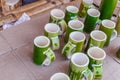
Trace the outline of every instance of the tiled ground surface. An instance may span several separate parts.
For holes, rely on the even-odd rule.
[[[6,54],[0,56],[0,80],[35,80],[35,79],[32,75],[24,65],[17,57],[13,55],[14,53],[15,52],[10,52]]]
[[[47,11],[47,13],[41,16],[38,16],[32,19],[32,20],[19,25],[3,31],[1,32],[0,33],[0,80],[49,80],[50,76],[57,72],[63,72],[67,73],[69,65],[69,61],[62,55],[61,54],[61,50],[63,47],[64,46],[63,37],[59,38],[61,39],[61,46],[60,50],[56,51],[55,52],[57,58],[55,62],[54,62],[48,67],[38,66],[34,64],[32,60],[33,54],[33,40],[36,36],[41,35],[43,35],[43,29],[44,25],[48,22],[49,17],[49,13]],[[119,61],[117,62],[115,61],[116,57],[116,55],[115,54],[120,45],[120,37],[119,37],[114,40],[113,40],[109,46],[104,48],[107,54],[107,56],[104,62],[104,65],[103,80],[120,80],[120,66]],[[64,6],[60,8],[63,9]]]

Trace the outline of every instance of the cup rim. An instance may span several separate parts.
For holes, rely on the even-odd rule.
[[[114,40],[117,36],[117,31],[114,29],[113,33],[111,37],[110,41]]]
[[[50,15],[58,19],[64,19],[65,15],[65,13],[60,9],[52,9],[50,13]],[[62,17],[58,17],[53,14],[54,11],[60,12],[62,15]]]
[[[85,28],[84,27],[84,25],[82,21],[78,20],[70,20],[68,23],[68,27],[69,27],[74,30],[77,30]],[[79,22],[82,26],[81,27],[77,29],[72,27],[71,24],[73,22]]]
[[[71,32],[69,36],[71,40],[75,41],[76,42],[81,42],[85,40],[86,38],[85,34],[81,32],[75,31],[73,32]],[[79,41],[72,38],[72,35],[76,33],[77,34],[81,34],[83,37],[83,39],[79,40]]]
[[[37,36],[34,40],[34,45],[35,45],[40,48],[44,48],[49,46],[50,44],[50,40],[45,36]],[[46,39],[48,43],[44,46],[42,46],[38,45],[36,41],[37,41],[41,38],[45,38]]]
[[[87,11],[87,15],[88,14],[93,17],[99,17],[100,16],[100,12],[96,9],[90,8],[92,9],[88,9]],[[89,13],[94,11],[95,11],[99,14],[95,16],[93,15]]]
[[[93,3],[93,0],[83,0],[84,3],[91,4]]]
[[[58,25],[54,23],[47,23],[44,28],[46,32],[51,33],[56,33],[60,31],[60,29]],[[58,29],[54,32],[49,31],[47,28],[48,28],[51,27],[51,28],[54,27]]]
[[[111,29],[115,28],[116,24],[116,23],[111,20],[105,19],[106,20],[102,20],[102,25],[106,28]],[[109,27],[105,25],[105,21],[108,21],[114,25],[113,27]]]
[[[50,79],[50,80],[54,80],[52,79],[57,76],[62,75],[65,77],[66,77],[67,80],[71,80],[70,79],[67,74],[60,72],[53,74]]]
[[[67,5],[66,10],[72,13],[78,13],[79,9],[75,6],[68,6]],[[75,11],[74,12],[69,9],[71,8],[75,8],[77,10]]]
[[[97,41],[106,41],[107,37],[107,36],[103,31],[97,30],[95,30],[90,33],[91,38],[92,38]],[[105,38],[103,39],[96,39],[93,35],[94,33],[98,32],[99,32],[105,36]]]
[[[74,53],[71,58],[71,62],[78,67],[83,67],[88,66],[89,62],[89,59],[87,55],[84,54],[86,53],[78,52],[76,53]],[[87,62],[85,64],[81,65],[76,64],[73,60],[74,60],[77,55],[78,58],[78,54],[79,55],[86,58]]]
[[[106,55],[106,52],[102,49],[98,47],[92,47],[88,49],[87,53],[90,58],[97,60],[101,60],[105,59]],[[90,53],[90,49],[91,51],[93,49],[99,49],[104,56],[101,58],[97,58],[93,57]]]

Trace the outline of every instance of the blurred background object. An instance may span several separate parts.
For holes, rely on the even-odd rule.
[[[22,3],[23,5],[31,3],[36,1],[38,0],[22,0]]]

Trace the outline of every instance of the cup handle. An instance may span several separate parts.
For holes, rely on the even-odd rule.
[[[75,45],[70,42],[68,42],[64,47],[62,50],[62,54],[64,54],[69,60],[71,58],[73,49],[77,46]]]
[[[113,33],[111,37],[110,41],[114,40],[117,36],[117,31],[114,29]]]
[[[95,9],[96,7],[92,4],[93,5],[89,6],[89,10],[91,8],[93,8]]]
[[[61,36],[64,32],[65,34],[65,32],[67,28],[67,22],[66,24],[65,20],[61,20],[59,23],[60,29],[60,33],[59,33]]]
[[[99,25],[102,24],[102,20],[101,20],[98,18],[97,22],[95,23]]]
[[[85,72],[84,70],[82,74],[85,76],[86,80],[93,80],[93,74],[90,69],[86,69]]]
[[[58,36],[54,37],[51,37],[52,45],[52,49],[55,50],[59,49],[60,45]]]
[[[102,75],[103,69],[102,65],[94,65],[93,68],[93,76],[94,74],[93,78],[96,79],[100,79],[101,80],[102,79]]]
[[[55,56],[54,52],[49,48],[47,49],[49,50],[47,50],[42,54],[46,55],[46,59],[44,61],[42,65],[49,66],[47,65],[51,65],[49,64],[54,61],[56,57]]]

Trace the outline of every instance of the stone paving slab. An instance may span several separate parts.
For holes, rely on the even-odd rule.
[[[38,66],[34,64],[32,60],[33,54],[33,43],[28,43],[30,44],[26,44],[26,46],[20,48],[15,50],[15,55],[18,56],[19,59],[23,62],[30,72],[34,75],[37,80],[49,80],[50,76],[55,73],[58,72],[63,72],[67,73],[68,72],[69,64],[69,60],[66,60],[64,56],[58,51],[55,51],[55,53],[57,57],[56,61],[53,63],[48,67]],[[109,53],[106,54],[108,54],[104,62],[103,68],[104,66],[103,76],[103,80],[111,80],[116,79],[114,80],[119,80],[119,78],[120,74],[117,73],[120,73],[120,64],[115,61],[110,55],[109,57]]]
[[[32,59],[33,57],[33,43],[30,43],[26,44],[26,45],[15,50],[15,56],[19,56],[18,57],[25,65],[29,70],[31,73],[32,71],[32,73],[38,80],[49,80],[49,78],[53,73],[58,72],[64,72],[68,69],[64,70],[64,69],[60,67],[64,67],[66,65],[69,66],[67,65],[69,61],[67,60],[66,59],[61,53],[61,50],[63,45],[61,45],[61,49],[57,51],[55,51],[56,59],[54,63],[53,61],[53,65],[52,63],[49,67],[38,66],[34,64]],[[64,63],[66,63],[67,61],[67,64]],[[47,75],[46,77],[44,76]],[[62,64],[66,64],[64,65]],[[47,76],[47,79],[46,78]]]
[[[41,27],[43,27],[48,21],[49,16],[48,18],[49,15],[47,14],[43,15],[45,16],[40,16],[36,18],[31,20],[19,25],[13,27],[5,30],[1,33],[11,46],[13,49],[17,48],[24,45],[25,44],[33,41],[33,40],[36,36],[40,35],[42,30],[41,31]],[[45,18],[47,19],[44,19]]]
[[[6,54],[0,56],[0,80],[35,80],[33,76],[30,76],[30,74],[27,69],[28,68],[25,68],[24,64],[13,55],[14,53],[15,52],[10,52]]]
[[[0,34],[0,55],[4,54],[12,50],[12,49],[8,43],[7,40],[5,40],[3,36]]]

